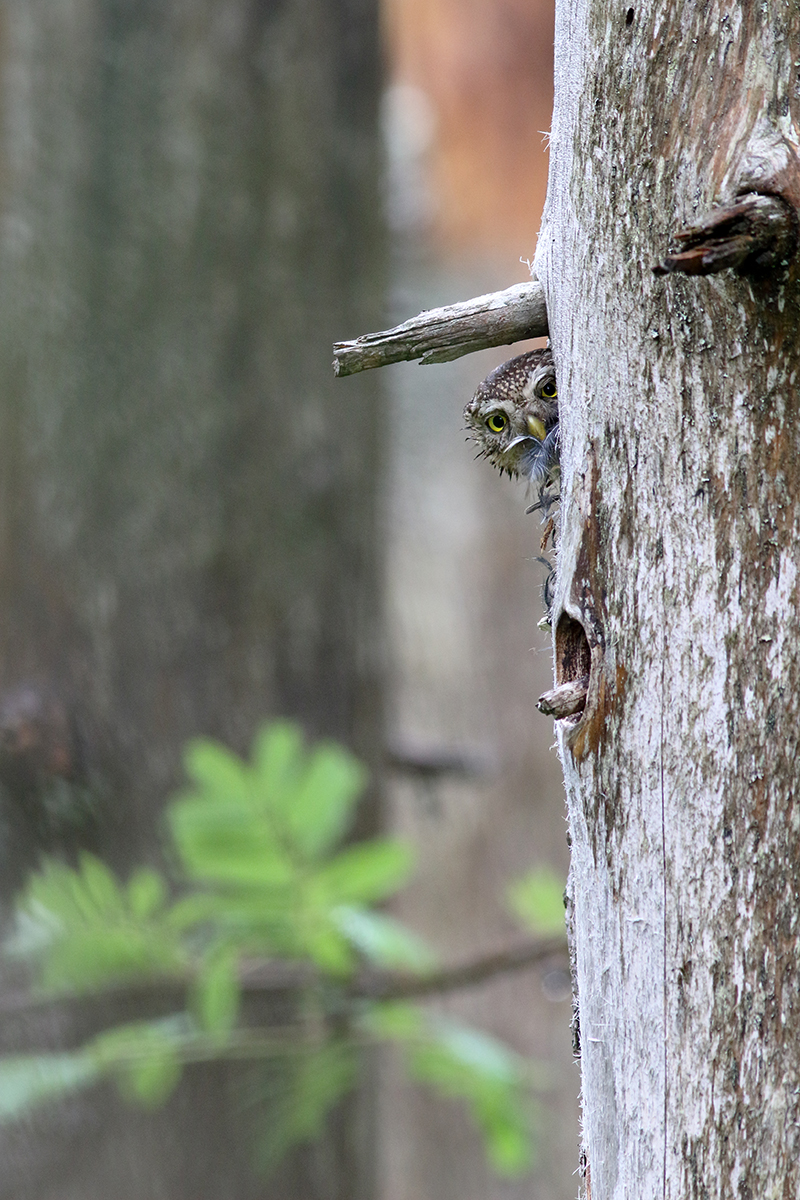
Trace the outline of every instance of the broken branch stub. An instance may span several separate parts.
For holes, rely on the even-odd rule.
[[[585,675],[578,679],[566,682],[543,694],[537,702],[536,708],[544,715],[562,719],[580,712],[585,708],[589,683],[589,676]]]
[[[753,192],[738,196],[734,202],[714,210],[698,224],[678,231],[673,237],[682,247],[666,256],[663,262],[652,268],[655,275],[678,272],[690,275],[707,275],[731,268],[742,274],[759,274],[787,264],[796,251],[798,239],[798,217],[792,206],[781,197]]]
[[[446,362],[479,350],[548,334],[544,289],[537,279],[529,283],[518,284],[503,291],[484,295],[461,303],[425,311],[390,330],[363,335],[353,340],[334,343],[334,374],[343,376],[401,361],[420,359],[423,365]]]

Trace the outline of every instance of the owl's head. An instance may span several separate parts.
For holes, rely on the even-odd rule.
[[[511,359],[491,372],[479,386],[464,412],[468,432],[481,454],[502,472],[528,479],[536,486],[545,485],[558,467],[558,410],[556,381],[551,350],[547,348],[531,351]]]

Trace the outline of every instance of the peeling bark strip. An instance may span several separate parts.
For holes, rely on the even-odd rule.
[[[581,629],[591,652],[590,686],[582,716],[556,725],[566,783],[572,858],[568,891],[581,1035],[584,1151],[592,1200],[757,1200],[800,1196],[800,807],[796,804],[800,739],[800,269],[797,254],[784,270],[779,245],[800,203],[800,6],[771,0],[712,0],[696,5],[650,0],[630,9],[611,0],[556,0],[555,98],[548,198],[535,269],[544,289],[559,383],[562,481],[561,537],[552,624],[562,648],[559,683],[585,674]],[[775,260],[757,281],[726,270],[711,280],[685,277],[684,268],[752,267],[765,252]],[[677,227],[687,230],[672,273],[659,280],[652,273]]]
[[[548,330],[543,288],[534,278],[530,283],[519,284],[500,292],[489,294],[460,303],[423,312],[391,330],[363,335],[352,341],[334,343],[334,375],[343,376],[401,361],[420,359],[422,365],[446,362],[482,349],[547,335]]]

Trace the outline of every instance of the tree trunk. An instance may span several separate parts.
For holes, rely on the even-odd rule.
[[[797,207],[800,17],[795,4],[736,2],[685,5],[649,0],[629,8],[606,0],[557,0],[554,116],[548,201],[536,267],[545,288],[559,382],[563,481],[563,532],[554,623],[557,682],[591,672],[586,710],[556,724],[567,787],[573,859],[569,885],[582,1062],[586,1194],[594,1200],[796,1197],[800,1192],[800,1026],[797,896],[800,891],[800,813],[795,805],[800,699],[798,548],[800,541],[800,317],[796,262],[748,278],[726,271],[711,278],[654,277],[673,233],[744,191],[778,194]]]
[[[159,810],[181,778],[181,746],[190,735],[214,735],[244,753],[260,720],[279,713],[299,718],[311,736],[335,735],[375,765],[381,736],[379,598],[375,503],[383,432],[376,379],[367,377],[343,391],[330,374],[330,343],[347,331],[379,323],[383,249],[379,197],[377,13],[371,0],[189,0],[65,0],[5,0],[0,45],[3,90],[0,273],[0,847],[3,894],[7,898],[40,855],[88,844],[121,871],[160,854]],[[14,1200],[172,1197],[357,1197],[372,1194],[369,1105],[341,1111],[335,1134],[295,1160],[268,1187],[250,1170],[251,1134],[235,1071],[219,1067],[193,1073],[158,1117],[128,1109],[112,1093],[78,1098],[3,1136],[0,1195]],[[375,794],[362,809],[361,829],[375,830],[379,816]],[[52,1043],[73,1044],[82,1032],[60,1023]],[[19,1031],[5,1030],[2,1048],[12,1050]]]

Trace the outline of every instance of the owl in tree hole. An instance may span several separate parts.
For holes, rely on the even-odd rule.
[[[556,380],[551,350],[546,348],[531,351],[511,359],[492,371],[479,386],[464,411],[468,432],[479,448],[479,457],[485,457],[502,472],[526,479],[536,492],[538,499],[527,511],[540,510],[546,523],[540,549],[545,551],[549,538],[556,549],[556,514],[550,517],[550,511],[560,498],[559,424]],[[548,627],[551,618],[555,577],[553,564],[546,559],[540,559],[549,570],[542,591],[546,615],[541,626]]]
[[[559,498],[559,424],[556,380],[551,350],[546,348],[530,351],[509,360],[491,372],[479,386],[464,411],[468,433],[479,448],[479,457],[485,457],[502,472],[528,480],[537,493],[538,501],[529,511],[541,509],[546,516],[552,504]]]

